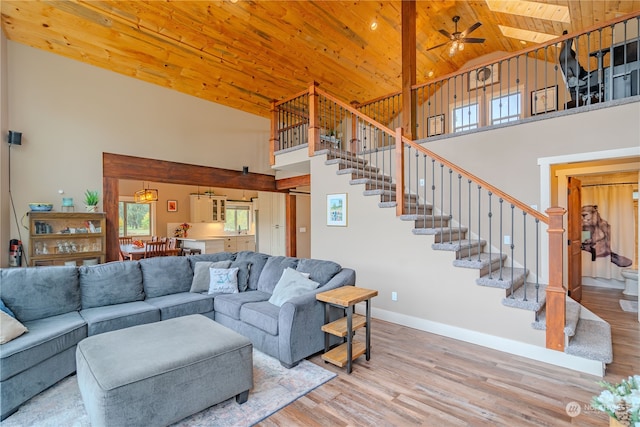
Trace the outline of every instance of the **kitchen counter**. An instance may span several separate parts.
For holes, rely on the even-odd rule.
[[[235,252],[247,250],[254,251],[255,249],[255,235],[249,234],[242,234],[238,235],[206,236],[197,236],[182,238],[176,238],[182,242],[182,248],[200,249],[202,253],[231,252]]]

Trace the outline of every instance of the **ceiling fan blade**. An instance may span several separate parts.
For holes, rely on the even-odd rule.
[[[485,42],[485,39],[483,38],[464,38],[459,41],[466,43],[481,43]]]
[[[463,38],[465,37],[472,32],[482,25],[481,22],[477,22],[474,24],[466,30],[461,33],[461,37]]]
[[[454,36],[445,30],[444,29],[440,29],[439,32],[446,37],[452,40],[455,40]]]
[[[429,48],[426,50],[428,51],[441,47],[449,43],[450,42],[445,42]]]

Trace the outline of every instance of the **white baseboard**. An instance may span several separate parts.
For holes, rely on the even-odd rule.
[[[586,359],[526,343],[516,341],[453,326],[372,307],[372,317],[378,319],[423,331],[455,339],[538,361],[589,374],[599,377],[604,377],[605,363]],[[364,312],[364,307],[357,311]]]

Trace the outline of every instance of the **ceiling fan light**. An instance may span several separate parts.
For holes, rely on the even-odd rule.
[[[461,41],[458,45],[458,49],[459,51],[463,51],[465,47],[464,43],[462,42]]]

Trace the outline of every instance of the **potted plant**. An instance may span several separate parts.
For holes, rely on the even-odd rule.
[[[592,407],[609,415],[611,426],[628,426],[635,427],[640,426],[640,375],[635,375],[622,380],[619,384],[612,384],[602,381],[597,383],[605,388],[599,395],[594,397],[592,401]]]
[[[89,212],[96,212],[99,199],[98,191],[86,190],[85,194],[85,198],[84,202],[86,206],[86,211]]]

